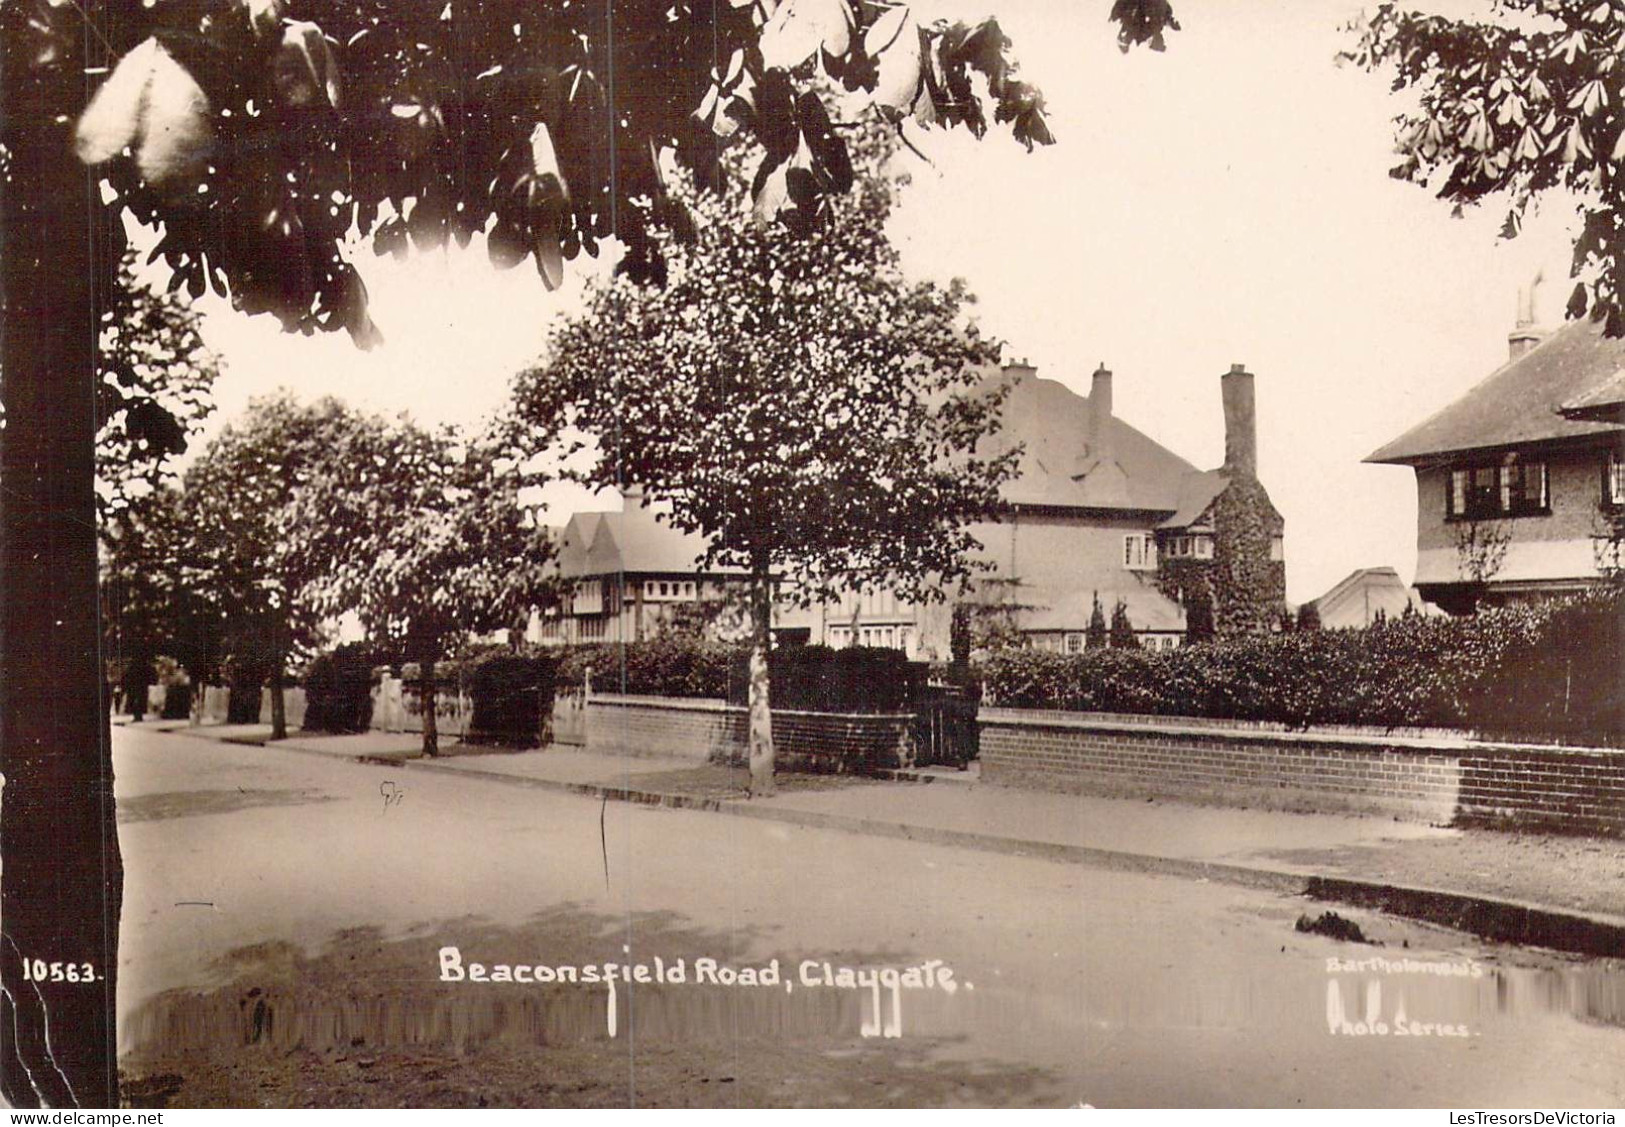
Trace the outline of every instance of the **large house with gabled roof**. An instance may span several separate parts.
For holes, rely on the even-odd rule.
[[[1370,455],[1366,462],[1411,466],[1418,492],[1418,562],[1414,585],[1424,598],[1453,613],[1467,613],[1481,603],[1495,604],[1576,592],[1599,579],[1599,550],[1625,509],[1625,450],[1620,401],[1625,390],[1625,340],[1606,338],[1600,321],[1574,321],[1543,337],[1523,325],[1511,335],[1509,360],[1461,397]]]
[[[1004,487],[997,517],[974,527],[986,569],[967,600],[979,617],[997,618],[1035,647],[1073,653],[1084,649],[1096,599],[1108,620],[1120,603],[1141,645],[1168,649],[1184,642],[1192,605],[1205,601],[1220,633],[1274,629],[1285,606],[1283,522],[1258,480],[1252,375],[1237,365],[1219,380],[1226,424],[1226,462],[1215,470],[1202,471],[1114,415],[1112,373],[1101,366],[1086,397],[1024,365],[1012,365],[985,380],[983,391],[1009,386],[1002,430],[987,440],[989,455],[1021,446],[1017,475]],[[718,602],[746,581],[742,571],[699,570],[706,546],[704,538],[676,530],[635,496],[619,512],[577,513],[559,536],[556,565],[575,593],[541,618],[540,641],[557,642],[636,640],[650,636],[684,604]],[[774,635],[781,641],[897,648],[918,659],[947,661],[952,607],[909,603],[889,591],[855,589],[837,602],[805,608],[781,606],[775,610]]]

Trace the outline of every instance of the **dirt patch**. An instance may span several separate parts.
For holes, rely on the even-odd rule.
[[[228,813],[249,808],[272,806],[294,806],[332,801],[333,797],[312,789],[256,790],[239,788],[231,790],[214,790],[171,792],[141,795],[119,799],[117,805],[118,820],[121,824]]]

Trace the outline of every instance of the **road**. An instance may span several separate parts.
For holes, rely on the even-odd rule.
[[[1618,1106],[1625,1102],[1625,968],[1480,945],[1465,937],[1350,911],[1382,949],[1294,931],[1305,902],[1251,890],[693,812],[634,807],[490,782],[120,728],[114,748],[127,876],[120,986],[121,1042],[133,1099],[188,1104],[1005,1105]],[[618,985],[612,1036],[607,985],[441,981],[447,947],[462,971],[606,964],[684,965],[686,982]],[[841,968],[914,967],[921,989],[820,986]],[[773,980],[769,986],[696,982],[703,959]],[[1333,970],[1327,961],[1376,958],[1445,964],[1460,975],[1375,965]]]

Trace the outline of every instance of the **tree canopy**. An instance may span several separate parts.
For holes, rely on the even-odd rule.
[[[99,368],[97,386],[97,459],[98,499],[105,513],[128,507],[137,496],[155,489],[171,476],[171,461],[186,451],[191,435],[213,409],[211,391],[220,371],[219,359],[202,343],[198,314],[176,293],[155,294],[134,279],[134,255],[127,255],[121,265],[119,283],[109,291],[109,302],[100,312]]]
[[[1359,41],[1344,57],[1364,68],[1392,71],[1394,92],[1409,92],[1416,106],[1395,118],[1401,161],[1391,174],[1427,187],[1458,209],[1493,200],[1506,207],[1503,235],[1516,236],[1530,207],[1548,193],[1568,193],[1583,220],[1571,263],[1576,282],[1567,306],[1571,318],[1590,313],[1605,320],[1609,335],[1625,334],[1625,215],[1619,169],[1625,157],[1625,103],[1620,99],[1621,45],[1625,40],[1625,8],[1599,0],[1495,0],[1484,19],[1458,19],[1418,12],[1391,1],[1351,26]]]
[[[682,226],[665,188],[665,154],[713,188],[723,176],[719,152],[736,136],[758,145],[751,191],[764,210],[816,212],[823,198],[849,190],[853,173],[845,141],[809,85],[820,78],[837,81],[873,114],[896,124],[906,117],[983,132],[992,121],[1008,122],[1025,145],[1050,143],[1040,94],[1020,79],[998,21],[922,23],[908,6],[879,0],[508,0],[448,4],[441,0],[107,0],[88,8],[37,1],[6,6],[8,65],[22,65],[64,125],[80,158],[108,178],[112,205],[165,232],[157,251],[193,296],[213,289],[249,313],[272,312],[295,331],[346,329],[364,346],[377,340],[362,281],[341,247],[352,229],[382,254],[487,234],[492,259],[504,267],[532,258],[548,284],[558,284],[565,261],[615,235],[627,247],[624,269],[643,279],[661,274],[647,230],[651,219]],[[85,76],[106,76],[87,98]]]
[[[448,428],[426,429],[404,418],[363,417],[325,449],[307,485],[294,496],[286,519],[298,534],[292,537],[294,557],[312,578],[306,592],[314,607],[331,617],[353,610],[373,641],[417,658],[436,658],[450,638],[466,633],[488,631],[519,624],[547,584],[545,565],[551,551],[544,530],[529,520],[518,498],[520,475],[490,444],[469,441]]]
[[[943,585],[969,575],[968,555],[977,546],[967,524],[997,507],[999,485],[1012,473],[1013,455],[980,455],[976,445],[998,422],[1005,392],[979,388],[999,350],[963,317],[970,296],[960,281],[944,286],[906,280],[884,228],[894,188],[887,178],[872,173],[837,207],[834,219],[802,240],[787,241],[739,208],[738,192],[717,198],[674,184],[673,195],[703,218],[689,244],[669,227],[653,227],[651,237],[671,265],[667,285],[649,289],[622,277],[593,290],[587,311],[553,333],[545,365],[522,374],[515,384],[516,439],[525,452],[538,451],[568,426],[596,439],[596,458],[575,476],[595,487],[637,485],[671,506],[672,525],[710,537],[710,564],[749,569],[765,553],[788,593],[808,603],[836,597],[853,586],[886,586],[920,600],[939,597]]]

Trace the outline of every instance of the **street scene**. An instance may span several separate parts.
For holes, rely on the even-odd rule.
[[[757,1107],[1619,1108],[1625,1089],[1625,228],[1619,213],[1625,4],[1551,0],[1235,0],[475,0],[24,0],[0,6],[0,1083],[7,1108]]]
[[[137,726],[116,729],[123,841],[129,860],[120,1005],[126,1087],[133,1100],[238,1106],[832,1106],[1415,1105],[1421,1103],[1616,1106],[1624,1094],[1625,966],[1486,943],[1447,930],[1343,908],[1381,947],[1296,932],[1295,920],[1327,906],[1240,885],[716,813],[601,800],[504,782],[481,755],[445,759],[443,772],[355,762],[341,746],[318,752],[234,744]],[[775,959],[793,989],[695,984],[621,987],[614,1036],[605,1022],[605,986],[441,982],[439,952],[449,945],[484,963],[574,964],[663,960],[761,966]],[[803,960],[836,967],[951,966],[959,991],[904,991],[897,1034],[869,1035],[871,992],[800,986]],[[1297,833],[1327,864],[1336,852],[1381,851],[1384,831],[1353,819],[1312,820]],[[1246,856],[1261,829],[1243,824],[1209,830],[1211,856],[1290,870],[1288,861]],[[1338,989],[1351,1025],[1363,1022],[1371,982],[1388,1035],[1334,1032],[1328,1025],[1328,987]],[[1327,962],[1381,957],[1397,969],[1332,972]],[[633,783],[667,764],[599,765]],[[1459,976],[1399,972],[1401,960],[1462,968]],[[1149,852],[1159,845],[1147,831],[1116,843]],[[1025,829],[987,819],[982,831],[1015,837]],[[875,788],[949,789],[953,784],[869,783]]]

